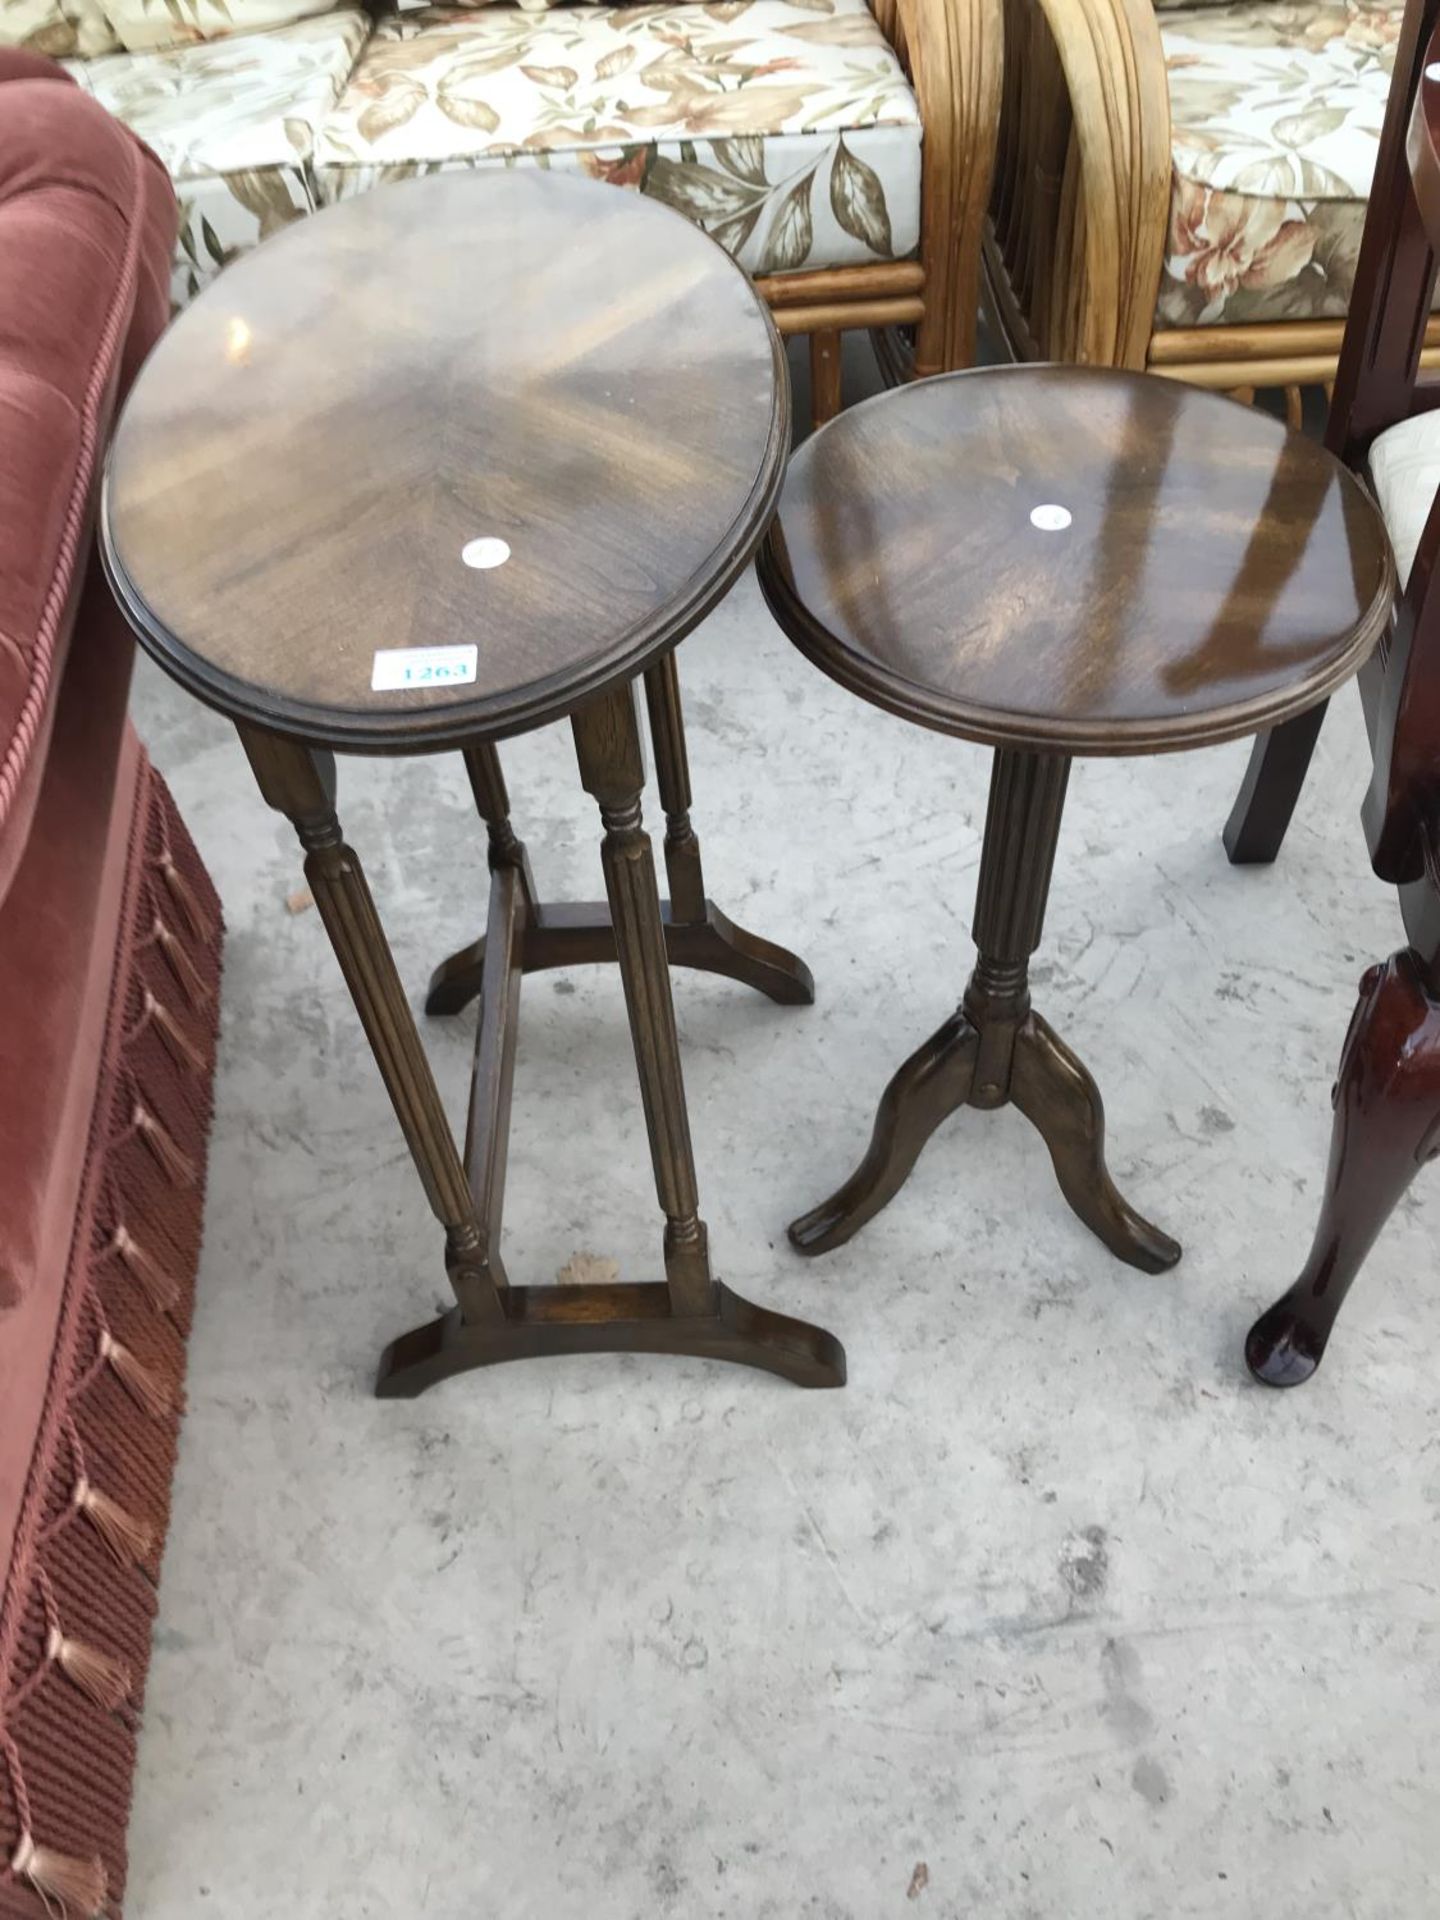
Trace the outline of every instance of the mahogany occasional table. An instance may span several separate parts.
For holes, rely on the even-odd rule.
[[[810,660],[860,697],[909,720],[995,749],[973,928],[978,956],[959,1010],[901,1066],[881,1098],[869,1150],[851,1179],[789,1229],[798,1249],[814,1255],[844,1243],[898,1192],[931,1134],[957,1108],[1017,1106],[1045,1139],[1064,1198],[1118,1258],[1151,1273],[1175,1264],[1181,1247],[1126,1204],[1105,1169],[1103,1103],[1088,1070],[1031,1006],[1027,966],[1039,944],[1072,756],[1152,753],[1207,745],[1266,729],[1323,699],[1356,670],[1381,634],[1393,595],[1393,563],[1379,512],[1351,475],[1320,447],[1261,412],[1163,378],[1096,369],[1018,366],[943,376],[873,399],[829,423],[796,454],[760,563],[761,584],[780,623]]]
[[[773,510],[789,441],[786,367],[772,322],[738,267],[688,220],[640,196],[538,170],[442,176],[377,190],[292,227],[231,267],[176,321],[141,374],[113,443],[102,512],[107,570],[140,640],[170,675],[235,722],[265,800],[292,821],[306,852],[305,871],[433,1211],[442,1225],[455,1309],[395,1341],[381,1361],[379,1393],[411,1396],[452,1373],[513,1358],[611,1349],[701,1354],[767,1368],[805,1386],[842,1384],[844,1352],[830,1333],[746,1302],[713,1277],[699,1204],[666,960],[730,975],[787,1004],[813,998],[809,973],[792,954],[734,928],[705,898],[690,802],[674,649],[745,568]],[[621,968],[664,1227],[664,1281],[535,1287],[509,1285],[499,1246],[520,980],[533,968],[610,959]],[[461,750],[487,834],[492,883],[484,941],[440,967],[428,999],[433,1012],[481,999],[465,1153],[457,1148],[357,854],[344,840],[335,807],[334,752],[406,753]],[[540,902],[509,813],[495,742],[568,716],[583,784],[599,805],[608,907]],[[645,772],[635,690],[643,676],[656,754],[672,900],[662,908],[640,805]]]

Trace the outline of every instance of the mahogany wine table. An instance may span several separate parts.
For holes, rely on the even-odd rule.
[[[113,445],[103,506],[103,542],[112,582],[142,642],[169,674],[235,722],[266,802],[291,820],[306,852],[305,871],[444,1240],[456,1308],[394,1341],[380,1365],[379,1392],[410,1396],[454,1372],[512,1358],[608,1349],[695,1353],[762,1366],[810,1387],[842,1384],[845,1356],[830,1333],[744,1301],[713,1277],[697,1192],[667,962],[727,974],[788,1005],[813,998],[809,972],[794,955],[735,927],[706,899],[693,827],[674,649],[743,571],[774,509],[789,441],[786,369],[774,326],[739,268],[691,223],[650,200],[580,180],[530,170],[433,178],[380,189],[296,225],[230,267],[178,320],[141,373]],[[537,1287],[509,1284],[499,1245],[521,976],[544,967],[619,962],[664,1226],[664,1281]],[[488,836],[491,891],[484,938],[438,968],[426,1010],[444,1014],[481,1000],[465,1150],[457,1148],[357,854],[345,841],[336,813],[334,752],[420,753],[460,750]],[[495,742],[564,717],[572,724],[581,780],[599,806],[607,904],[542,903],[511,820]],[[640,807],[645,771],[635,691],[643,679],[655,751],[671,898],[662,906]]]
[[[1378,511],[1350,473],[1325,450],[1260,411],[1159,377],[1090,368],[1022,366],[952,374],[880,396],[831,421],[796,454],[760,562],[761,581],[775,616],[809,659],[860,697],[911,721],[992,747],[993,767],[973,926],[978,956],[958,1010],[902,1065],[882,1095],[868,1152],[849,1181],[790,1227],[793,1244],[812,1255],[843,1244],[899,1191],[932,1132],[957,1108],[1017,1106],[1045,1139],[1064,1198],[1120,1259],[1152,1273],[1177,1262],[1181,1247],[1124,1202],[1105,1168],[1103,1103],[1087,1068],[1031,1005],[1027,971],[1042,930],[1072,756],[1146,754],[1205,746],[1269,728],[1320,701],[1357,670],[1382,632],[1393,594],[1393,562]]]

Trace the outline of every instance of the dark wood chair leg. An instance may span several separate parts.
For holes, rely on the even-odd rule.
[[[1440,984],[1427,977],[1414,951],[1405,948],[1364,975],[1333,1092],[1334,1118],[1325,1191],[1313,1245],[1302,1272],[1287,1293],[1256,1321],[1246,1340],[1245,1357],[1252,1374],[1267,1386],[1292,1387],[1310,1378],[1319,1365],[1340,1308],[1379,1233],[1422,1165],[1440,1155]]]
[[[1104,1110],[1099,1090],[1083,1063],[1038,1014],[1032,1012],[1016,1033],[1010,1099],[1040,1133],[1050,1153],[1058,1183],[1072,1210],[1119,1259],[1145,1272],[1158,1273],[1175,1265],[1183,1251],[1176,1241],[1135,1212],[1116,1189],[1104,1160]]]
[[[1256,738],[1240,789],[1222,834],[1229,861],[1236,865],[1272,863],[1277,856],[1296,806],[1323,722],[1327,703],[1321,703],[1290,721]]]
[[[959,1011],[908,1058],[891,1079],[880,1100],[869,1148],[859,1167],[834,1194],[788,1227],[791,1244],[806,1255],[819,1255],[845,1243],[898,1193],[935,1130],[969,1099],[979,1047],[979,1033]]]

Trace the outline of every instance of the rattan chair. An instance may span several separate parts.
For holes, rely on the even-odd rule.
[[[1290,418],[1299,423],[1301,385],[1333,380],[1354,278],[1387,77],[1403,12],[1396,0],[1338,9],[1331,0],[1271,0],[1155,9],[1148,0],[1004,0],[1006,57],[996,170],[985,245],[985,297],[999,336],[1015,356],[1144,368],[1224,391],[1287,387]],[[1430,323],[1425,364],[1440,362],[1440,329]]]

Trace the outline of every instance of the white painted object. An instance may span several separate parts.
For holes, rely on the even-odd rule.
[[[1036,529],[1049,532],[1066,530],[1072,524],[1072,515],[1065,507],[1054,503],[1045,503],[1037,506],[1030,511],[1030,522]]]
[[[505,564],[511,556],[511,549],[507,542],[497,537],[487,536],[471,540],[462,548],[461,557],[466,566],[480,570],[490,570]]]
[[[406,690],[444,685],[473,683],[477,678],[478,649],[475,643],[424,648],[377,650],[373,657],[371,688],[377,691]]]

